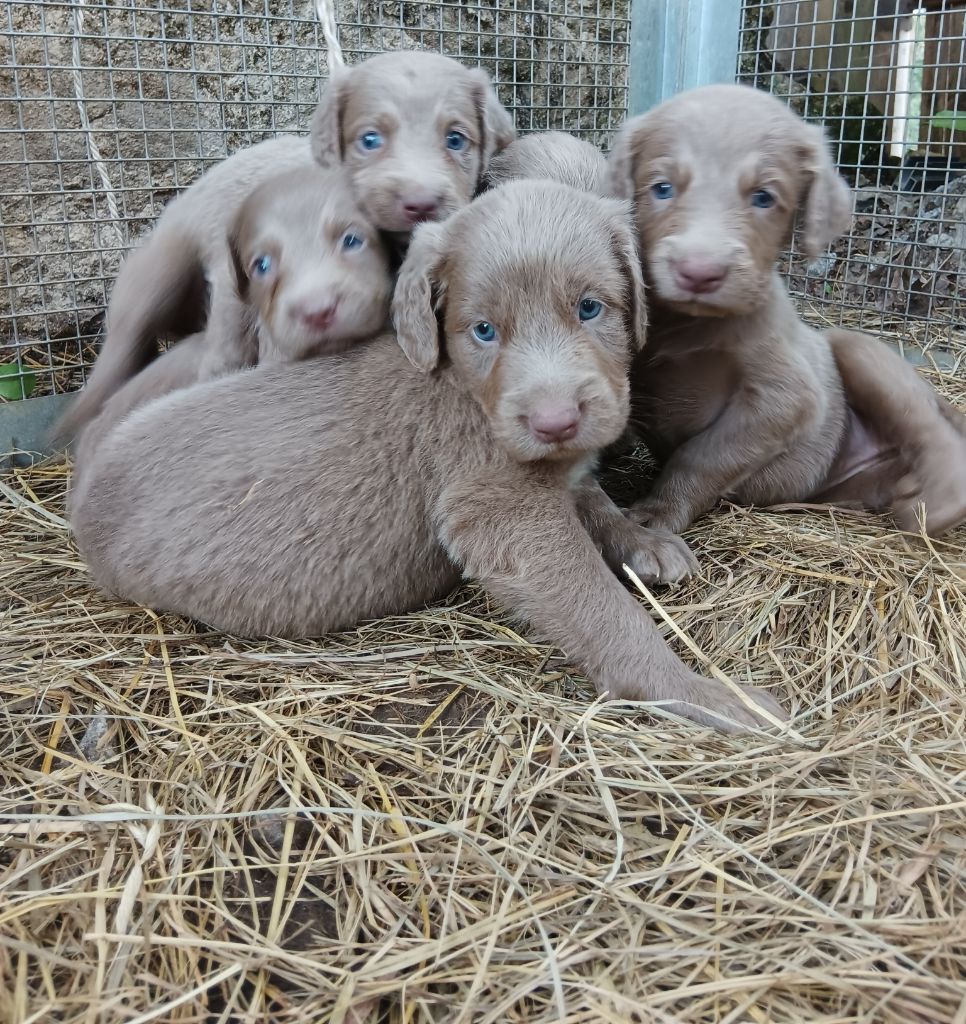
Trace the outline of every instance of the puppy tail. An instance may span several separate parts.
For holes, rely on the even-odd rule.
[[[125,259],[115,283],[108,307],[104,342],[88,382],[51,429],[49,441],[62,445],[76,436],[99,412],[107,400],[130,379],[157,357],[161,338],[179,338],[203,328],[207,316],[208,288],[203,259],[196,243],[181,233],[168,229],[157,233]]]

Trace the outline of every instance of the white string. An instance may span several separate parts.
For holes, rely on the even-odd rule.
[[[315,0],[315,7],[327,48],[327,59],[329,75],[345,66],[345,63],[338,37],[338,28],[333,9],[331,0]]]
[[[77,0],[73,6],[72,75],[76,102],[82,129],[84,133],[90,161],[94,165],[103,190],[111,217],[111,224],[118,242],[122,246],[127,246],[127,235],[126,226],[121,219],[114,188],[97,144],[87,112],[83,81],[81,71],[81,60],[80,41],[83,30],[83,11],[86,0]]]

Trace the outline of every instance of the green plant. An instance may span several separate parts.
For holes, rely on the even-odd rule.
[[[36,376],[32,373],[24,371],[19,363],[13,364],[0,364],[0,398],[11,401],[29,397],[36,387]]]
[[[929,122],[931,127],[952,132],[966,132],[966,112],[954,110],[943,110],[933,115]]]

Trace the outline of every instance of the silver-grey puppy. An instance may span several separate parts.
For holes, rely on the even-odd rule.
[[[105,437],[74,495],[73,527],[84,558],[101,586],[127,599],[177,611],[239,634],[317,635],[438,600],[464,576],[475,578],[499,601],[556,644],[611,697],[667,701],[678,712],[710,725],[734,728],[760,724],[760,710],[783,714],[770,695],[752,688],[734,689],[691,672],[666,646],[649,616],[608,569],[595,537],[602,500],[588,473],[597,453],[623,431],[628,413],[628,366],[646,336],[643,285],[625,205],[550,183],[520,182],[491,191],[443,223],[420,227],[407,256],[393,302],[397,336],[387,335],[340,355],[298,364],[260,367],[174,393],[131,414]],[[678,540],[634,527],[643,542],[637,568],[686,557]]]
[[[403,245],[417,222],[441,219],[470,201],[479,189],[489,159],[514,137],[513,125],[485,72],[432,52],[397,51],[378,55],[335,74],[327,83],[312,122],[310,137],[272,139],[230,156],[168,205],[147,241],[124,261],[110,299],[104,343],[89,381],[54,429],[58,437],[70,438],[92,419],[109,396],[156,356],[159,338],[176,339],[208,326],[209,342],[199,375],[204,380],[252,363],[251,338],[243,331],[242,309],[236,301],[224,236],[251,190],[278,173],[317,162],[324,167],[341,166],[361,214],[379,230],[392,233]]]

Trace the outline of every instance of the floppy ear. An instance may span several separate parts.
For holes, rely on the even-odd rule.
[[[426,222],[418,226],[414,232],[397,280],[392,303],[392,317],[398,343],[411,363],[419,369],[428,372],[437,366],[440,356],[440,342],[437,315],[437,305],[445,290],[441,273],[445,255],[445,223]]]
[[[241,230],[244,213],[244,207],[235,218],[228,229],[227,241],[234,286],[237,294],[242,300],[247,301],[248,297],[250,282],[243,260],[240,247],[241,237]]]
[[[633,201],[635,197],[634,177],[633,173],[639,147],[638,142],[644,114],[625,122],[617,134],[607,160],[607,171],[604,184],[605,194],[620,199]]]
[[[811,258],[815,258],[837,237],[849,228],[852,212],[852,195],[850,189],[838,173],[833,163],[828,142],[822,130],[816,126],[806,125],[808,136],[803,145],[803,159],[810,177],[804,200],[803,234],[802,241],[804,253]]]
[[[491,158],[511,143],[516,136],[516,130],[511,116],[501,102],[489,76],[484,70],[477,68],[470,71],[474,79],[473,89],[479,120],[480,135],[482,142],[481,169],[481,180]]]
[[[342,122],[345,105],[348,94],[348,81],[352,73],[350,68],[344,68],[331,74],[324,88],[310,124],[310,146],[313,157],[320,166],[327,167],[340,163],[344,157],[344,140],[342,136]]]
[[[638,255],[630,203],[605,200],[611,211],[613,250],[625,280],[628,305],[628,331],[631,336],[634,349],[639,352],[644,346],[647,334],[648,318],[646,297],[641,262]]]

